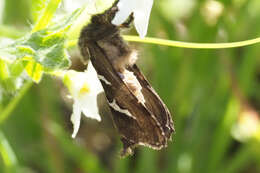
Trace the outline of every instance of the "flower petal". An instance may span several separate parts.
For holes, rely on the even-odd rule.
[[[153,0],[144,0],[140,1],[138,6],[135,8],[134,13],[134,21],[135,27],[137,31],[141,38],[144,38],[146,36],[149,22],[150,14],[152,8],[153,2]]]
[[[135,0],[120,0],[117,6],[118,6],[118,10],[119,10],[116,14],[113,20],[112,19],[112,24],[117,25],[121,25],[124,21],[125,23],[125,21],[133,11],[133,9],[132,7],[136,6],[135,5]]]
[[[153,2],[153,0],[120,0],[117,6],[118,6],[119,10],[116,14],[112,22],[114,25],[119,25],[123,23],[133,11],[134,15],[134,21],[135,27],[137,31],[141,38],[145,37],[145,34],[146,36],[148,26],[150,14],[152,8]]]
[[[72,135],[73,139],[76,135],[78,131],[80,126],[81,112],[83,112],[85,116],[95,119],[99,121],[101,120],[98,110],[97,99],[98,94],[103,91],[103,88],[97,76],[97,74],[94,68],[91,63],[92,62],[89,62],[87,70],[84,72],[77,72],[72,70],[66,71],[64,75],[61,76],[63,76],[63,80],[66,86],[67,86],[74,101],[73,108],[73,113],[71,116],[71,122],[72,120],[74,130]]]
[[[77,101],[76,99],[73,105],[73,112],[71,116],[71,121],[73,125],[73,131],[72,138],[76,138],[75,137],[77,134],[80,126],[81,112],[80,104]]]
[[[73,70],[69,70],[69,72],[68,70],[64,76],[64,79],[63,80],[65,84],[68,88],[70,92],[70,93],[74,98],[77,97],[78,93],[82,87],[86,83],[87,77],[86,73],[84,72],[77,72]]]
[[[77,9],[81,7],[85,4],[88,6],[95,7],[95,4],[96,0],[84,0],[86,1],[78,0],[65,0],[63,1],[64,3],[64,9],[69,12],[72,12]]]
[[[90,85],[91,89],[91,94],[98,95],[96,94],[100,94],[99,93],[104,91],[102,86],[101,83],[98,78],[97,73],[92,64],[91,61],[89,61],[88,66],[86,72],[85,72],[87,77],[87,81]]]
[[[101,118],[99,114],[97,100],[97,95],[88,95],[83,97],[79,99],[80,103],[80,106],[83,113],[86,117],[98,120],[99,121],[101,121]]]

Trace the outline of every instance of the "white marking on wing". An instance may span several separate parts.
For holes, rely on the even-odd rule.
[[[107,84],[108,85],[112,85],[108,80],[107,81],[105,77],[101,75],[97,75],[99,79],[100,80],[101,80]]]
[[[145,146],[151,148],[155,150],[160,150],[164,147],[166,147],[166,145],[161,144],[158,142],[157,142],[154,144],[145,143],[141,142],[139,142],[136,144],[143,146]]]
[[[113,103],[108,102],[109,104],[114,110],[124,114],[134,119],[136,119],[136,117],[132,116],[132,114],[126,109],[124,109],[120,108],[116,102],[115,98],[112,102]]]

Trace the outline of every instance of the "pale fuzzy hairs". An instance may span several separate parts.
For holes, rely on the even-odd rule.
[[[133,66],[136,62],[138,58],[138,54],[136,50],[132,50],[132,51],[127,54],[128,55],[121,56],[117,58],[113,59],[113,64],[117,71],[122,72],[123,72],[126,67],[129,66]]]

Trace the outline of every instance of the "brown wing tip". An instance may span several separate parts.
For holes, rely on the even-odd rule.
[[[122,148],[124,149],[120,152],[120,157],[122,158],[126,157],[130,155],[133,155],[134,152],[133,151],[130,147],[126,148]]]
[[[132,141],[130,141],[127,139],[123,137],[121,137],[121,140],[123,144],[123,148],[120,154],[120,158],[121,156],[122,158],[127,156],[135,154],[134,153],[134,151],[133,151],[135,147],[139,146],[143,146],[156,150],[160,150],[167,147],[167,142],[172,140],[171,137],[167,138],[164,143],[158,143],[151,145],[152,144],[142,143],[143,142],[136,143]]]
[[[123,137],[122,136],[121,140],[123,144],[123,149],[120,154],[120,157],[125,157],[129,155],[133,155],[134,151],[133,153],[133,149],[135,145],[135,143],[131,142]]]

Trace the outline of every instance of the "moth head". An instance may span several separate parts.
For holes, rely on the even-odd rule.
[[[103,13],[102,14],[98,14],[92,17],[91,22],[97,24],[103,24],[110,25],[108,24],[112,25],[111,22],[113,19],[115,15],[118,10],[117,4],[117,0],[112,6],[112,7],[107,10]]]

